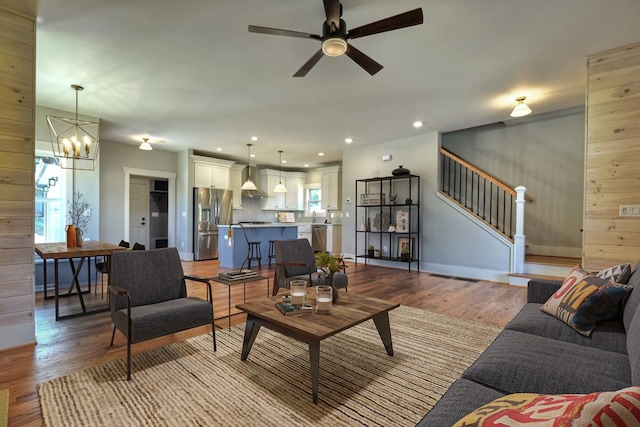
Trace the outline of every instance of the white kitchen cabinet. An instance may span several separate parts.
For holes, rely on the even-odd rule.
[[[236,162],[226,160],[213,158],[204,156],[192,155],[192,158],[194,162],[194,187],[207,187],[219,189],[230,189],[230,166]]]
[[[304,189],[306,173],[302,172],[282,172],[282,182],[287,189],[287,193],[276,193],[273,191],[276,186],[281,180],[280,175],[280,171],[269,169],[260,169],[262,187],[262,191],[268,194],[268,198],[262,199],[262,210],[286,210],[291,211],[300,210],[304,210]]]
[[[241,187],[244,181],[243,178],[243,172],[246,166],[241,164],[233,164],[230,168],[230,188],[233,192],[233,209],[242,209],[242,191]]]
[[[330,166],[332,167],[318,168],[322,176],[321,186],[322,196],[322,208],[325,210],[339,210],[340,208],[341,185],[340,180],[340,166]]]
[[[304,238],[308,240],[310,245],[312,244],[312,233],[311,224],[299,224],[298,227],[298,239],[300,239]]]

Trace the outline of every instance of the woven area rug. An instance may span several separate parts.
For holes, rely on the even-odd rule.
[[[43,417],[47,426],[294,426],[412,426],[422,418],[447,389],[496,337],[501,328],[402,306],[389,313],[395,355],[388,357],[372,320],[322,341],[318,405],[313,405],[311,395],[308,349],[306,345],[264,328],[260,330],[247,361],[240,361],[244,325],[233,326],[230,332],[225,329],[217,333],[218,349],[214,354],[210,335],[204,335],[133,356],[133,379],[126,382],[125,359],[92,368],[40,384],[38,388]]]

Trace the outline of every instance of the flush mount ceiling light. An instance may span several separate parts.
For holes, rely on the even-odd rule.
[[[353,143],[353,139],[349,137],[347,138],[345,138],[345,143],[349,144]]]
[[[143,138],[143,142],[140,144],[139,149],[142,150],[149,151],[153,150],[152,146],[149,143],[149,138]]]
[[[322,51],[325,55],[333,57],[341,56],[347,51],[348,45],[345,39],[338,37],[334,37],[326,39],[321,43]]]
[[[276,193],[286,193],[287,191],[286,187],[282,184],[282,155],[283,151],[279,149],[278,154],[279,152],[280,164],[280,169],[279,182],[276,186],[273,191]]]
[[[532,110],[523,102],[526,100],[526,96],[520,96],[516,98],[516,100],[517,104],[511,113],[511,117],[522,117],[532,113]]]
[[[258,189],[251,179],[250,172],[251,145],[254,145],[249,143],[245,145],[249,146],[248,147],[248,159],[247,174],[247,178],[243,185],[241,187],[242,190],[247,190],[254,191]]]
[[[82,86],[73,84],[71,87],[76,93],[76,102],[75,119],[55,116],[46,116],[48,124],[53,153],[55,157],[59,160],[60,166],[65,169],[90,170],[94,170],[99,150],[99,122],[78,119],[78,92],[84,89]]]
[[[415,121],[414,123],[413,121],[413,127],[416,128],[421,128],[423,126],[423,122],[419,121]]]

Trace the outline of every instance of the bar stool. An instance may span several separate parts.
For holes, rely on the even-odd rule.
[[[269,268],[271,265],[272,259],[275,259],[275,245],[274,247],[275,240],[269,240],[269,247],[268,254],[269,264]]]
[[[258,261],[259,268],[261,268],[261,261],[262,257],[261,252],[261,241],[249,241],[244,227],[240,224],[242,230],[245,238],[247,242],[248,248],[247,256],[245,260],[248,264],[248,269],[251,269],[251,261]]]

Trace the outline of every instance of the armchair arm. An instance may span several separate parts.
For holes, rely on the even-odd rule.
[[[118,286],[114,285],[109,285],[108,287],[108,291],[117,296],[128,296],[129,294],[128,290]]]
[[[184,278],[185,280],[189,280],[198,282],[203,283],[207,285],[207,301],[211,303],[212,304],[213,302],[211,284],[210,279],[208,278],[203,277],[195,275],[185,275]]]

